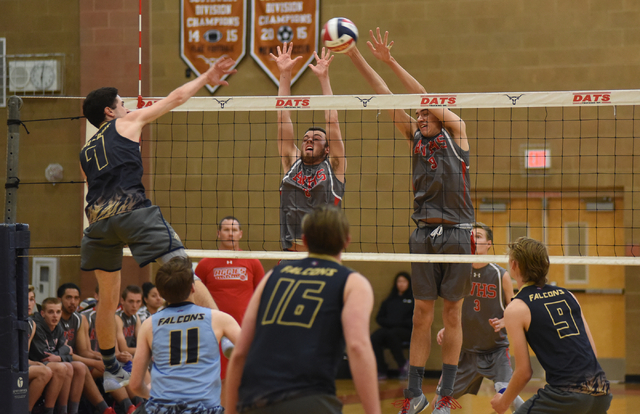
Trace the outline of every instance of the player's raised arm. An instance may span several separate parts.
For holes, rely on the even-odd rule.
[[[362,76],[372,88],[376,94],[392,94],[389,88],[382,78],[368,63],[357,47],[353,47],[346,52]],[[413,142],[413,134],[417,128],[417,122],[402,109],[388,110],[396,127],[408,141],[411,146]]]
[[[357,273],[352,273],[347,280],[344,291],[344,304],[341,317],[349,363],[353,377],[354,383],[366,414],[379,414],[381,410],[379,396],[375,358],[371,344],[369,329],[370,316],[373,306],[373,292],[370,284],[363,276]]]
[[[116,128],[121,135],[135,141],[139,141],[142,128],[146,125],[175,108],[185,103],[188,99],[192,97],[203,87],[207,84],[218,85],[228,85],[228,82],[221,79],[224,75],[235,73],[235,69],[231,69],[235,63],[232,59],[225,57],[219,59],[204,73],[197,78],[185,84],[171,92],[167,97],[156,102],[151,106],[129,112],[126,116],[118,120]],[[105,108],[108,112],[111,108]]]
[[[347,163],[345,155],[345,149],[340,129],[337,110],[325,110],[326,132],[326,137],[329,143],[329,151],[332,167],[337,178],[343,183]],[[316,52],[314,53],[316,64],[309,64],[309,67],[318,78],[320,82],[323,95],[333,96],[329,75],[329,68],[334,56],[330,56],[330,52],[322,48],[320,58]]]
[[[281,157],[283,168],[285,172],[289,170],[295,161],[300,155],[300,151],[295,145],[293,125],[291,119],[291,114],[289,110],[280,110],[277,115],[278,129],[278,150]],[[278,56],[271,54],[271,57],[275,60],[280,72],[279,83],[278,96],[291,96],[291,89],[292,71],[295,66],[302,57],[301,56],[291,59],[291,54],[294,44],[285,42],[282,47],[282,50],[278,45],[277,50]]]

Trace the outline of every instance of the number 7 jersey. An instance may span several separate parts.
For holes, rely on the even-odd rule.
[[[142,183],[143,167],[139,143],[121,136],[116,130],[116,120],[103,123],[97,133],[85,144],[80,153],[80,162],[87,179],[88,185],[86,214],[90,224],[116,215],[132,211],[139,208],[151,206],[151,202],[146,198],[145,189]]]
[[[546,373],[547,384],[565,391],[583,393],[593,395],[605,395],[609,393],[609,383],[595,356],[584,325],[580,306],[571,293],[562,287],[547,285],[540,287],[533,285],[525,285],[513,298],[521,300],[528,306],[531,313],[531,321],[528,329],[525,333],[527,341],[533,350]]]

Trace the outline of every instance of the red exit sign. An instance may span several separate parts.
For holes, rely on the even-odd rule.
[[[550,155],[550,150],[546,149],[538,149],[534,150],[526,150],[525,155],[525,164],[527,169],[543,169],[550,168],[550,164],[551,160]]]

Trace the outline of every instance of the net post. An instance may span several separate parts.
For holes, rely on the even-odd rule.
[[[19,129],[21,124],[20,115],[20,110],[23,102],[21,98],[17,96],[11,96],[8,100],[8,113],[7,126],[8,130],[7,151],[6,161],[7,165],[7,170],[5,188],[5,223],[16,223],[17,192],[19,184],[18,172],[19,162],[19,149],[20,133]]]
[[[28,250],[30,243],[30,234],[28,224],[9,224],[1,223],[0,228],[0,283],[3,287],[0,291],[0,330],[2,337],[0,344],[0,404],[3,408],[2,412],[9,414],[20,414],[28,412],[28,320]]]

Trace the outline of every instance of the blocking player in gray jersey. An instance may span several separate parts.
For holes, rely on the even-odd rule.
[[[474,212],[469,193],[469,147],[465,124],[458,115],[443,107],[423,107],[416,109],[416,120],[401,109],[389,110],[395,125],[411,146],[413,166],[414,212],[411,217],[417,225],[410,239],[410,252],[417,254],[472,254],[471,230],[474,219]],[[412,284],[415,302],[410,350],[410,362],[408,387],[404,392],[405,399],[401,414],[414,414],[424,412],[429,404],[422,391],[422,380],[431,345],[431,326],[433,321],[435,301],[442,296],[444,303],[442,315],[447,332],[442,349],[442,386],[434,407],[459,406],[452,397],[462,340],[461,311],[463,300],[469,291],[471,270],[471,263],[412,263]],[[371,40],[367,45],[376,58],[387,64],[400,80],[409,93],[426,94],[425,88],[399,64],[389,53],[394,42],[388,43],[388,32],[382,38],[379,27],[376,36],[370,31]],[[356,47],[346,52],[364,78],[377,94],[392,94],[384,81],[366,61]]]
[[[294,128],[289,110],[280,110],[278,114],[278,149],[285,174],[280,189],[281,204],[280,208],[281,242],[283,250],[307,251],[302,242],[302,218],[316,207],[326,204],[340,206],[344,193],[346,165],[345,151],[338,120],[337,110],[325,110],[326,129],[311,126],[304,134],[301,150],[296,146]],[[277,49],[278,56],[271,54],[280,71],[278,96],[290,96],[292,71],[301,56],[291,59],[293,43],[285,44]],[[329,67],[333,57],[323,49],[320,57],[314,52],[316,64],[308,66],[319,79],[323,95],[333,95],[329,77]],[[293,98],[290,103],[283,99],[283,107],[299,106]]]
[[[509,344],[504,326],[504,310],[513,297],[513,286],[510,275],[504,268],[493,263],[474,263],[470,295],[464,300],[462,311],[463,341],[453,395],[456,399],[465,394],[477,394],[484,377],[492,381],[497,392],[506,388],[513,372],[511,367],[508,348]],[[474,225],[473,233],[477,255],[487,255],[493,243],[493,232],[489,227],[479,222]],[[512,405],[513,412],[524,402],[518,395]],[[437,335],[437,342],[442,345],[446,330],[442,328]],[[434,409],[434,413],[449,413],[449,406],[441,409]]]

